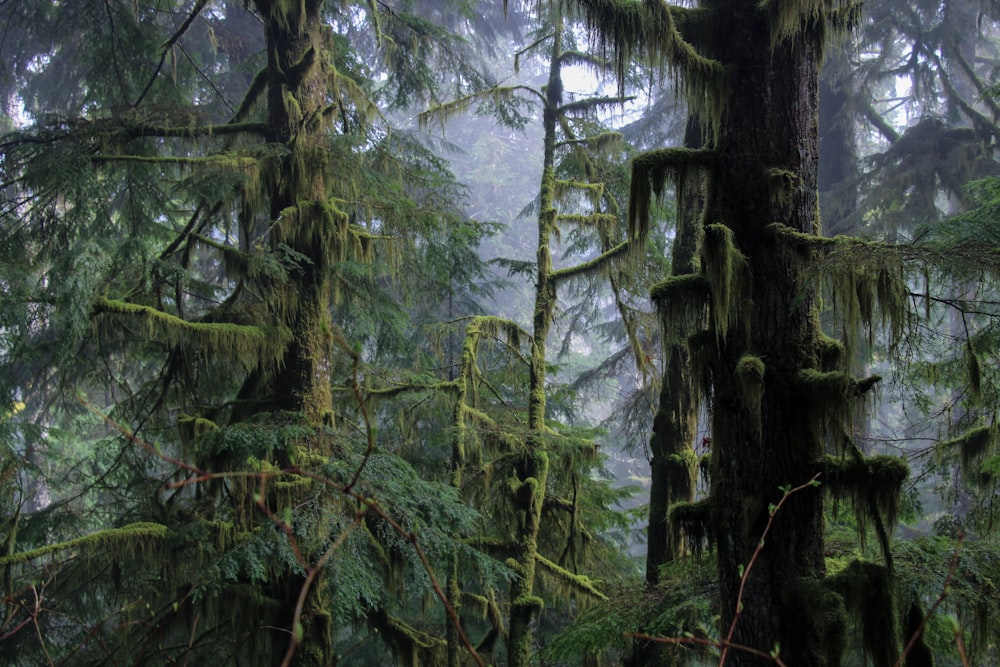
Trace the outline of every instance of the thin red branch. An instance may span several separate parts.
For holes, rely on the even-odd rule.
[[[794,488],[786,490],[777,504],[770,508],[768,521],[755,550],[742,574],[736,602],[736,610],[725,640],[723,643],[722,654],[720,658],[719,667],[724,667],[729,647],[732,643],[732,639],[738,622],[742,613],[744,591],[749,575],[765,545],[765,539],[771,530],[776,515],[790,497],[794,494],[817,485],[821,473],[817,473],[808,481]]]

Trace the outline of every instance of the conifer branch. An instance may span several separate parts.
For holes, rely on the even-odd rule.
[[[207,4],[207,0],[198,0],[191,12],[175,33],[168,38],[160,47],[161,53],[160,61],[143,89],[133,104],[133,106],[138,106],[145,97],[158,77],[164,65],[168,53],[177,42],[187,31],[191,25]]]

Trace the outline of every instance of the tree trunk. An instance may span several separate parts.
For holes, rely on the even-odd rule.
[[[673,503],[693,500],[696,462],[693,446],[697,424],[698,400],[691,382],[686,341],[669,340],[665,342],[664,370],[658,406],[650,439],[651,467],[651,481],[646,566],[646,583],[654,587],[659,581],[659,568],[679,555],[680,545],[671,544],[667,513]],[[673,276],[695,273],[694,263],[703,193],[700,174],[688,173],[677,186],[677,210],[676,235],[673,243],[671,265]],[[688,121],[684,142],[686,147],[699,148],[703,146],[701,125],[692,116]]]
[[[240,396],[251,400],[252,412],[288,411],[302,414],[308,423],[319,428],[333,417],[330,381],[331,343],[330,287],[328,271],[347,222],[343,215],[329,204],[327,175],[330,165],[321,110],[327,103],[329,84],[320,0],[258,0],[254,4],[264,24],[267,47],[267,142],[285,147],[285,153],[264,163],[259,195],[270,201],[269,240],[279,257],[285,247],[298,259],[286,284],[269,282],[263,291],[271,321],[290,330],[291,337],[277,370],[267,380],[258,375],[249,379]],[[321,574],[311,586],[297,627],[290,628],[289,639],[297,642],[294,665],[333,665],[334,661],[329,614],[322,599],[326,576]],[[280,601],[280,623],[292,623],[304,578],[290,573],[273,581],[267,593]],[[276,640],[272,664],[280,664],[289,643]]]
[[[711,190],[707,198],[706,224],[722,222],[733,231],[733,245],[745,255],[749,276],[748,303],[744,303],[746,322],[737,321],[719,344],[712,404],[713,467],[712,472],[713,520],[718,556],[722,604],[721,625],[723,638],[739,613],[732,641],[768,653],[777,649],[786,665],[828,665],[825,600],[819,580],[824,574],[821,495],[814,487],[795,494],[779,512],[738,602],[743,567],[749,564],[768,521],[769,507],[781,498],[779,487],[808,482],[823,448],[802,402],[800,371],[814,366],[819,331],[814,301],[801,261],[767,229],[776,221],[806,234],[817,234],[817,79],[822,37],[809,25],[776,45],[769,44],[769,21],[755,0],[741,0],[719,14],[718,59],[733,66],[728,110],[721,118]],[[757,401],[750,399],[740,361],[749,353],[765,364]],[[772,662],[744,651],[729,650],[732,665],[764,665]]]

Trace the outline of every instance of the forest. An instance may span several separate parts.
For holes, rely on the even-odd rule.
[[[286,666],[959,667],[1000,664],[1000,2],[986,0],[267,0],[0,0],[0,665],[276,665]]]

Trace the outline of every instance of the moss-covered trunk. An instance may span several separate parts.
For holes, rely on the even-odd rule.
[[[320,0],[256,0],[255,7],[264,24],[267,47],[267,141],[283,150],[263,166],[257,196],[269,203],[268,240],[276,253],[293,257],[294,264],[286,282],[270,281],[261,287],[268,316],[274,323],[291,331],[291,339],[276,370],[268,376],[249,378],[241,394],[252,412],[288,411],[302,414],[309,424],[319,428],[333,416],[330,382],[331,334],[329,264],[344,233],[345,217],[330,204],[327,183],[331,167],[322,112],[329,94],[329,75]],[[297,627],[289,627],[288,639],[297,642],[295,665],[328,665],[333,663],[331,629],[322,596],[325,585],[322,575],[311,587]],[[292,622],[305,577],[289,573],[274,579],[266,593],[278,602],[280,622],[285,626]],[[276,640],[273,664],[279,664],[289,642]],[[302,555],[312,562],[313,553]]]
[[[667,515],[671,505],[677,502],[689,502],[694,499],[697,459],[693,447],[697,425],[698,396],[691,382],[689,360],[686,341],[669,338],[664,343],[664,369],[657,411],[654,417],[650,446],[651,460],[651,480],[646,565],[646,583],[651,586],[658,584],[660,567],[677,556],[681,545],[671,542]],[[701,178],[692,171],[677,183],[677,220],[671,258],[672,275],[693,274],[696,269],[694,262],[702,202]],[[686,128],[685,146],[698,149],[703,145],[701,125],[692,117]]]
[[[329,91],[328,73],[319,0],[295,1],[257,2],[265,21],[268,49],[268,91],[267,95],[269,140],[287,148],[287,154],[280,159],[270,192],[272,229],[271,244],[277,248],[284,245],[303,258],[297,262],[291,284],[274,289],[272,299],[273,316],[291,329],[293,336],[273,385],[274,408],[304,413],[309,421],[319,425],[332,411],[330,384],[330,293],[328,270],[344,218],[329,202],[326,174],[331,167],[325,147],[323,112]]]
[[[804,403],[799,371],[816,366],[818,328],[816,311],[801,259],[792,256],[767,227],[777,222],[808,234],[817,234],[817,80],[822,36],[808,26],[773,46],[766,37],[779,21],[763,13],[757,0],[740,0],[719,13],[719,59],[733,66],[728,112],[720,119],[711,191],[706,199],[706,224],[723,223],[733,231],[732,244],[746,257],[746,301],[733,306],[744,314],[731,317],[713,369],[715,379],[712,406],[713,465],[712,474],[713,513],[722,601],[721,626],[724,638],[737,613],[742,567],[750,561],[768,520],[769,506],[781,497],[780,487],[808,482],[824,449]],[[790,665],[825,666],[836,614],[826,606],[819,579],[824,573],[821,496],[817,488],[799,492],[781,509],[743,591],[743,610],[732,641],[768,653],[780,647],[781,660]],[[732,298],[739,298],[739,270],[729,274],[722,265],[702,268],[713,277],[713,291],[729,280]],[[772,661],[736,650],[730,652],[730,665],[769,665]]]
[[[550,244],[557,217],[555,205],[555,155],[557,114],[561,99],[561,79],[559,55],[561,51],[561,21],[555,21],[551,64],[543,116],[544,146],[539,202],[536,283],[530,366],[528,419],[529,433],[523,455],[516,467],[514,501],[518,523],[514,546],[516,573],[511,589],[511,603],[508,649],[508,663],[510,667],[525,667],[531,663],[532,626],[543,601],[534,593],[534,584],[539,532],[548,474],[549,460],[545,450],[546,368],[546,342],[552,323],[557,289],[552,276],[552,261]]]

